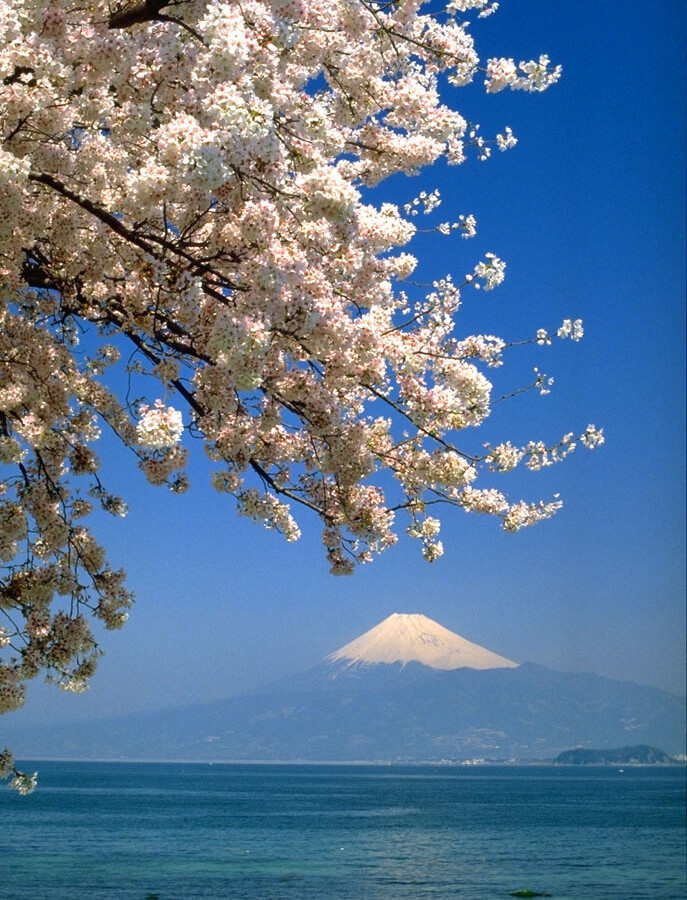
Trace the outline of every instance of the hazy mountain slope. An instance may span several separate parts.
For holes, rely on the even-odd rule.
[[[480,671],[475,669],[435,670],[419,664],[371,665],[344,669],[325,663],[299,676],[251,694],[197,707],[141,714],[12,736],[11,743],[18,753],[28,756],[46,756],[214,759],[295,759],[332,760],[461,758],[479,756],[502,758],[548,758],[576,745],[603,748],[646,742],[674,754],[685,751],[684,700],[652,688],[586,674],[559,673],[534,664]]]
[[[18,755],[51,757],[184,759],[339,760],[393,759],[420,760],[482,756],[497,758],[550,758],[567,749],[580,746],[604,748],[643,743],[651,744],[673,754],[685,752],[685,701],[655,689],[593,675],[556,672],[531,663],[520,665],[473,643],[420,614],[394,614],[312,668],[245,695],[203,705],[80,723],[67,727],[35,729],[24,733],[10,727],[4,737]]]

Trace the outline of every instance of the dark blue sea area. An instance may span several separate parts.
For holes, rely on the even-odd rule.
[[[39,789],[27,798],[0,789],[0,897],[4,900],[321,900],[505,900],[518,891],[530,891],[562,900],[684,900],[687,890],[685,875],[685,768],[678,767],[648,768],[516,766],[387,766],[43,762],[22,766],[39,771]]]

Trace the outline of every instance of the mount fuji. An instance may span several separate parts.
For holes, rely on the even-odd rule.
[[[347,666],[354,665],[386,664],[416,662],[434,669],[449,670],[467,667],[476,669],[511,668],[517,664],[473,643],[443,627],[438,623],[421,614],[402,614],[394,613],[358,638],[326,657],[331,663],[342,662]]]
[[[3,736],[17,755],[31,758],[334,761],[428,761],[473,759],[551,759],[565,750],[578,747],[608,748],[647,743],[674,755],[685,753],[685,700],[654,688],[594,675],[558,672],[530,662],[519,664],[455,634],[422,614],[394,614],[309,669],[239,696],[192,707],[149,712],[21,732],[11,727]]]

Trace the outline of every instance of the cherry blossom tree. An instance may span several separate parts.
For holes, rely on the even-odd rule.
[[[424,192],[403,207],[369,200],[371,188],[395,173],[413,174],[443,158],[451,166],[516,144],[510,127],[489,141],[452,106],[456,89],[481,77],[487,90],[543,91],[561,76],[546,57],[519,63],[507,58],[479,61],[466,17],[490,15],[498,5],[487,0],[453,0],[430,15],[421,0],[82,0],[0,0],[0,522],[0,647],[0,713],[22,706],[26,681],[42,673],[67,690],[81,691],[94,671],[99,651],[90,623],[120,628],[132,601],[123,571],[113,568],[86,523],[94,504],[119,517],[127,513],[124,500],[107,491],[95,449],[101,429],[110,429],[128,447],[150,483],[186,491],[185,465],[195,438],[214,464],[213,487],[233,496],[239,512],[295,541],[300,533],[293,514],[300,506],[321,518],[324,549],[334,574],[347,574],[396,542],[398,527],[417,540],[428,561],[442,554],[436,510],[441,504],[493,515],[511,532],[553,515],[561,501],[514,501],[477,479],[521,465],[536,469],[566,457],[579,441],[591,448],[604,439],[593,426],[556,444],[467,448],[462,441],[490,415],[491,385],[483,370],[501,365],[507,342],[491,334],[455,336],[455,318],[465,288],[491,290],[504,279],[505,262],[490,253],[459,280],[449,274],[420,292],[408,283],[417,261],[407,249],[422,215],[440,204],[438,191]],[[557,331],[537,330],[533,344],[582,336],[582,322],[566,320]],[[475,233],[475,218],[462,214],[434,230],[467,239]],[[34,784],[4,753],[0,773],[25,792]],[[118,368],[137,385],[133,392],[112,388]],[[531,388],[547,391],[545,377],[537,375]]]

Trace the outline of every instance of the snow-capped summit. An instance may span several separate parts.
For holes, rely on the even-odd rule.
[[[327,661],[351,665],[358,664],[401,663],[416,662],[435,669],[448,670],[462,668],[485,669],[518,667],[518,664],[469,641],[422,614],[404,614],[394,613],[374,627],[327,657]]]

